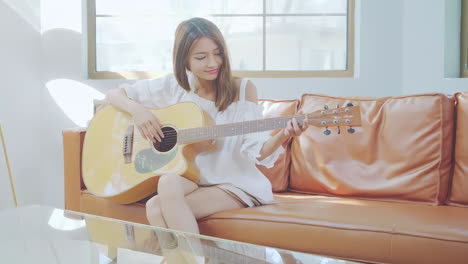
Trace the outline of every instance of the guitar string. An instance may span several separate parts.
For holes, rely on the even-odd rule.
[[[164,140],[167,141],[168,139],[175,138],[179,138],[182,136],[189,138],[198,139],[202,136],[208,136],[209,140],[212,136],[216,137],[220,137],[216,135],[211,135],[210,136],[210,131],[203,131],[209,129],[210,126],[209,126],[207,127],[194,128],[193,132],[186,133],[187,130],[184,130],[184,132],[170,131],[164,134],[165,135]],[[231,129],[227,131],[220,130],[222,131],[217,131],[217,133],[215,134],[223,134],[227,136],[232,136],[237,135],[236,132],[239,132],[239,129]],[[132,141],[137,142],[147,142],[148,140],[143,138],[141,135],[137,138]],[[278,128],[279,127],[270,127],[266,130],[270,130]],[[242,130],[240,134],[244,134],[243,127],[241,127],[241,131]],[[254,130],[249,133],[253,133],[258,132],[257,130]],[[329,126],[339,126],[336,124],[332,124]],[[349,124],[345,124],[344,126],[349,126]],[[266,128],[270,125],[266,125],[264,127]],[[197,131],[203,132],[205,133],[194,132]],[[232,132],[234,132],[234,134],[228,134]],[[247,131],[248,129],[250,127],[247,127]],[[229,132],[227,133],[222,133],[224,132]],[[324,120],[328,120],[330,119],[326,119]],[[214,134],[216,133],[211,133]]]
[[[166,139],[168,135],[169,136],[174,136],[174,134],[177,139],[177,134],[181,135],[185,131],[193,129],[193,131],[201,131],[209,129],[213,127],[217,127],[218,131],[222,127],[235,126],[237,125],[242,131],[244,127],[250,128],[250,125],[245,126],[245,123],[253,123],[257,122],[257,130],[258,128],[258,124],[261,120],[266,123],[264,127],[268,127],[270,125],[277,123],[271,121],[277,121],[279,122],[296,118],[300,119],[299,122],[303,121],[306,117],[308,115],[307,120],[310,120],[312,115],[312,118],[316,116],[323,116],[323,114],[311,114],[297,115],[287,116],[267,119],[259,120],[253,120],[235,123],[217,125],[213,126],[200,127],[196,128],[192,128],[181,130],[180,132],[174,131],[170,131],[164,134]],[[190,132],[185,134],[185,136],[196,136],[200,133],[195,132],[191,133]],[[147,142],[147,140],[142,137],[134,140],[134,142],[142,141]],[[331,120],[333,121],[337,119],[324,118],[320,118],[321,121],[327,121]],[[234,128],[232,131],[236,132],[239,130]],[[253,132],[258,132],[254,130]],[[275,129],[275,127],[272,128]],[[204,134],[199,134],[202,135]]]

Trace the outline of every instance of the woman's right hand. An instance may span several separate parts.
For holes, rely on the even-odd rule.
[[[140,133],[145,139],[150,140],[155,144],[157,139],[157,141],[161,142],[161,138],[164,138],[164,135],[161,129],[161,124],[159,120],[150,110],[146,108],[141,105],[138,105],[132,109],[132,114],[134,123],[137,127]]]

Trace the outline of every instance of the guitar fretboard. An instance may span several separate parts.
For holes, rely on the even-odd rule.
[[[179,130],[178,139],[178,143],[186,143],[223,137],[233,136],[259,132],[272,130],[280,128],[286,128],[287,122],[293,118],[297,120],[298,124],[301,125],[305,119],[305,115],[298,115],[294,116],[288,116],[248,121],[226,124],[186,129]]]

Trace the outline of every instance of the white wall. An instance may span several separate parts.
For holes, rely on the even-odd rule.
[[[24,65],[20,75],[8,77],[10,86],[23,87],[8,90],[9,97],[25,98],[27,106],[35,106],[40,112],[22,114],[23,121],[35,121],[40,134],[40,152],[35,148],[33,165],[24,164],[19,161],[26,152],[26,148],[12,150],[15,161],[14,169],[26,175],[35,169],[41,168],[40,179],[33,183],[42,185],[43,196],[36,192],[31,200],[42,198],[44,203],[63,208],[63,164],[61,130],[75,126],[91,116],[91,101],[95,91],[103,93],[117,85],[121,81],[95,80],[86,80],[82,71],[82,59],[81,0],[41,0],[42,34],[28,28],[21,18],[0,4],[0,28],[7,29],[6,25],[19,25],[19,32],[13,33],[14,39],[29,38],[29,42],[19,45],[13,40],[7,41],[7,50],[21,50],[29,54],[23,58],[25,63],[16,62],[18,54],[5,54],[8,59],[1,64],[0,72],[7,72],[11,63],[18,66]],[[447,93],[463,90],[468,81],[463,79],[446,79],[444,75],[447,69],[445,57],[445,36],[456,35],[453,31],[448,35],[445,28],[445,2],[440,0],[357,0],[356,29],[356,76],[352,78],[304,78],[254,79],[260,98],[284,99],[297,98],[304,93],[313,93],[346,96],[386,96],[437,91]],[[9,135],[19,144],[29,132],[23,132],[26,125],[8,117],[10,126]],[[14,108],[11,100],[0,99],[0,117],[5,118],[7,112]],[[73,112],[84,113],[84,117],[73,116]],[[30,78],[23,78],[25,71]],[[40,62],[37,54],[43,54]],[[24,176],[17,176],[24,180],[29,179]],[[37,97],[42,101],[39,105]],[[5,100],[8,106],[3,106]]]
[[[409,1],[403,1],[403,28],[402,37],[403,51],[401,55],[402,59],[402,73],[403,93],[408,94],[428,92],[439,92],[452,94],[458,91],[468,91],[468,79],[456,78],[445,78],[445,38],[446,34],[445,29],[445,11],[446,5],[444,1],[436,0],[411,0]]]
[[[47,153],[41,152],[39,148],[41,139],[39,131],[42,125],[39,114],[41,110],[41,98],[40,91],[41,79],[40,74],[41,56],[41,49],[38,44],[40,39],[38,10],[40,2],[36,1],[14,0],[16,1],[0,1],[0,34],[1,38],[0,61],[0,75],[1,79],[0,98],[0,123],[3,128],[13,176],[17,191],[18,200],[19,204],[25,204],[42,202],[43,198],[41,167],[41,159],[47,159]],[[0,176],[2,184],[9,183],[7,174],[5,170],[0,170]],[[9,186],[2,185],[0,196],[10,195]],[[6,200],[2,197],[1,201],[11,201],[11,197]],[[1,204],[0,208],[4,208],[5,204]],[[2,187],[7,187],[8,192]],[[0,162],[4,162],[3,157]]]
[[[42,174],[44,178],[43,188],[45,192],[44,199],[45,203],[58,207],[63,207],[64,188],[63,171],[62,129],[79,126],[83,126],[82,120],[91,118],[92,112],[92,93],[95,89],[103,92],[115,86],[122,81],[98,81],[85,79],[82,69],[82,39],[81,0],[41,0],[42,35],[41,42],[43,57],[42,65],[43,83],[41,87],[41,95],[42,103],[41,120],[43,124],[41,134],[44,140],[42,146],[43,151],[50,154],[49,158],[41,160],[42,164]],[[83,112],[87,117],[70,115],[77,112]],[[60,80],[59,85],[51,85],[54,81]]]

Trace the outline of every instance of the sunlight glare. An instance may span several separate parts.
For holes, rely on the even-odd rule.
[[[80,82],[68,79],[56,79],[46,83],[46,86],[50,94],[57,104],[67,116],[72,121],[77,125],[83,127],[87,126],[88,121],[92,119],[94,106],[92,100],[97,99],[102,100],[105,96],[104,94],[89,86]]]
[[[66,29],[74,31],[78,33],[82,33],[81,24],[81,1],[74,1],[52,0],[41,0],[41,32],[43,35],[46,31],[54,29]]]
[[[66,218],[64,215],[64,211],[59,209],[54,209],[51,216],[50,216],[48,224],[53,228],[57,230],[68,231],[70,231],[78,229],[83,227],[86,226],[85,220],[78,220]]]

